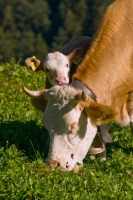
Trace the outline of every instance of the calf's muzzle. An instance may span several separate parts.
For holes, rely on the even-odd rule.
[[[66,77],[60,77],[55,79],[55,84],[60,86],[68,83]]]

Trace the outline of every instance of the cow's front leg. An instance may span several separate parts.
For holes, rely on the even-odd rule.
[[[129,95],[127,103],[127,107],[128,113],[130,120],[130,127],[132,135],[133,135],[133,92],[130,92]]]
[[[132,135],[133,135],[133,121],[130,122],[130,127]]]
[[[102,139],[99,133],[97,133],[88,152],[88,155],[91,159],[100,158],[101,161],[106,160],[106,148],[105,143]]]

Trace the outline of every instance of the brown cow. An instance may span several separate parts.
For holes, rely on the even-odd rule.
[[[122,125],[126,125],[133,121],[132,116],[133,114],[132,110],[133,100],[132,96],[133,86],[133,13],[133,1],[127,0],[116,0],[107,10],[102,21],[102,22],[90,49],[86,54],[83,61],[79,66],[76,72],[73,76],[73,81],[78,80],[82,82],[86,87],[90,89],[95,96],[97,102],[112,106],[117,110],[118,114],[115,120],[118,123]],[[124,37],[124,42],[122,41]]]
[[[113,116],[115,122],[125,126],[133,122],[133,49],[133,1],[129,0],[116,0],[107,10],[90,49],[86,54],[73,77],[72,85],[75,87],[76,84],[80,82],[82,86],[84,85],[85,90],[89,90],[92,95],[96,98],[95,106],[91,105],[87,97],[83,97],[71,89],[71,86],[67,86],[65,95],[63,86],[59,88],[56,94],[56,87],[47,91],[46,98],[48,98],[48,103],[44,113],[43,122],[45,126],[45,123],[52,138],[48,157],[51,164],[54,163],[54,166],[62,166],[67,170],[72,170],[74,167],[80,153],[79,146],[81,151],[84,150],[84,146],[80,140],[85,138],[89,131],[89,127],[86,133],[84,129],[85,118],[87,128],[90,124],[92,131],[94,121],[98,121],[107,117],[105,113],[104,105],[111,106],[110,109],[106,107],[109,115],[111,107],[112,107],[116,110],[117,114]],[[93,137],[88,139],[90,145],[96,133],[96,128],[93,133]],[[69,143],[72,139],[74,145],[74,149],[78,149],[75,151]],[[81,101],[85,101],[87,103],[76,102],[77,96]],[[56,140],[61,141],[61,145],[56,146]],[[62,123],[55,124],[55,114],[58,122],[62,121]],[[99,119],[96,118],[101,112],[103,109],[103,113]],[[74,150],[75,159],[70,158]],[[73,122],[74,116],[77,116],[77,120]],[[73,135],[73,129],[75,123],[76,127]],[[63,152],[59,153],[62,145],[63,149]],[[48,117],[47,113],[50,113],[50,118]],[[84,135],[80,136],[83,130]],[[77,144],[75,138],[79,140]],[[68,134],[71,129],[71,135]],[[87,150],[87,148],[84,153],[84,157]],[[51,109],[55,109],[54,113]]]

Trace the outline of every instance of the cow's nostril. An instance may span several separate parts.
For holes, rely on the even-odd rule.
[[[66,83],[67,81],[66,77],[63,77],[62,82],[62,83]]]
[[[69,165],[67,161],[66,166],[66,168],[69,168]]]
[[[56,83],[59,83],[59,79],[57,77],[55,80]]]
[[[60,162],[57,162],[57,167],[60,167],[61,166]]]

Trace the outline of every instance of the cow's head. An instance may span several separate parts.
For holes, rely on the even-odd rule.
[[[109,122],[113,120],[117,112],[111,107],[97,103],[93,101],[88,97],[84,91],[75,90],[72,86],[64,85],[62,86],[55,86],[51,88],[44,91],[40,91],[40,96],[44,94],[48,102],[45,110],[43,116],[43,123],[45,127],[49,132],[50,136],[50,145],[48,157],[48,161],[51,167],[56,167],[58,166],[66,171],[77,170],[77,163],[82,164],[83,160],[86,155],[95,136],[97,131],[97,125],[104,124]],[[34,93],[34,97],[35,96],[39,95],[39,93],[29,91],[25,89],[30,96]]]
[[[76,66],[81,62],[83,54],[83,50],[82,48],[78,48],[76,49],[68,55],[67,56],[57,51],[58,52],[49,53],[46,57],[44,61],[41,61],[37,59],[34,57],[27,58],[25,61],[26,65],[27,65],[30,67],[32,67],[31,63],[34,64],[32,70],[35,71],[42,69],[41,70],[45,71],[46,75],[48,78],[52,86],[55,85],[61,85],[68,84],[70,76],[69,76],[71,64],[74,63]]]

